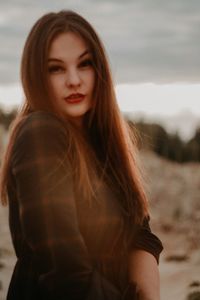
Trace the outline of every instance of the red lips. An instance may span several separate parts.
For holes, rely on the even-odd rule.
[[[83,101],[83,100],[85,96],[85,95],[78,93],[74,94],[72,94],[65,98],[65,100],[69,103],[78,103],[82,101]]]

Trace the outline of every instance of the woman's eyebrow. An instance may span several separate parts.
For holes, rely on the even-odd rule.
[[[87,48],[79,57],[79,59],[80,59],[86,55],[87,54],[91,54],[91,50],[90,52]]]
[[[64,61],[62,59],[50,57],[49,59],[48,57],[48,62],[58,62],[62,63]],[[87,48],[78,58],[79,59],[83,58],[85,55],[90,54],[91,54],[91,50],[90,52]]]
[[[48,62],[53,62],[51,61],[60,62],[64,62],[60,59],[56,58],[48,58]]]

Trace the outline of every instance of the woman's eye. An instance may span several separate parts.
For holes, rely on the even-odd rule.
[[[64,69],[60,66],[50,66],[48,69],[49,73],[56,73],[64,71],[62,70]]]
[[[83,61],[78,65],[81,67],[88,67],[93,65],[93,63],[91,59],[88,59]]]

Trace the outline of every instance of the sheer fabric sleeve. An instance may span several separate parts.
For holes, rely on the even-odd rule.
[[[142,225],[138,225],[134,231],[134,235],[133,235],[131,240],[130,247],[132,249],[141,249],[146,251],[150,253],[156,258],[158,264],[159,262],[160,253],[162,252],[163,248],[162,242],[160,240],[152,231],[149,224],[150,220],[150,218],[149,216],[145,218]]]
[[[110,299],[117,300],[122,298],[117,288],[99,274],[94,268],[90,260],[86,245],[83,237],[80,232],[77,217],[77,211],[72,189],[72,183],[70,173],[70,168],[66,152],[67,146],[67,139],[65,129],[61,121],[52,115],[47,113],[39,112],[34,113],[25,120],[20,129],[14,146],[12,162],[12,171],[15,178],[17,190],[17,197],[19,204],[21,228],[25,240],[36,257],[39,257],[41,263],[40,270],[46,270],[39,274],[39,283],[40,291],[44,299],[60,300],[65,299],[75,300],[84,299],[90,300],[94,299],[99,300]]]

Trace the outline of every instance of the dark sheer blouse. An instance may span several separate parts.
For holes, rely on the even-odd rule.
[[[149,224],[149,218],[145,220],[142,226],[135,228],[128,226],[116,195],[106,184],[102,183],[97,190],[97,200],[90,206],[81,199],[74,196],[74,188],[70,168],[66,153],[67,139],[65,128],[60,120],[50,113],[40,112],[34,112],[25,118],[16,137],[12,157],[10,171],[10,179],[8,188],[10,219],[10,229],[13,243],[17,258],[17,262],[12,276],[7,299],[32,299],[73,300],[88,299],[103,300],[134,299],[132,293],[131,286],[128,282],[128,267],[127,256],[129,251],[135,248],[142,249],[151,253],[158,261],[162,246],[161,242],[151,231]],[[128,240],[128,251],[126,245]]]

